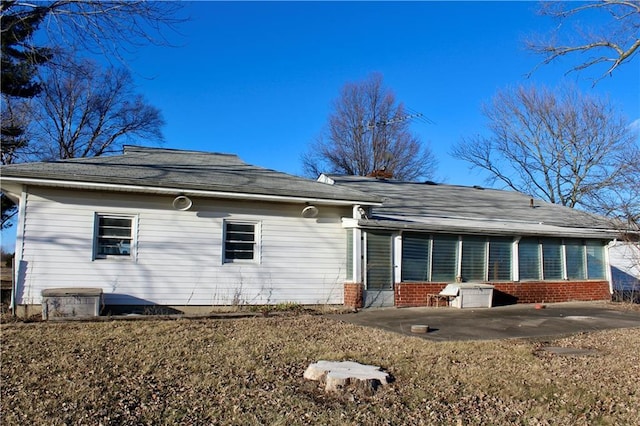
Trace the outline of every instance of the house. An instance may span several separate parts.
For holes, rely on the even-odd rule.
[[[611,245],[610,250],[611,275],[613,286],[614,300],[627,301],[632,301],[636,303],[640,303],[640,241],[631,239],[628,235],[626,239],[624,238],[620,241],[616,241]]]
[[[539,201],[517,192],[471,187],[399,181],[369,177],[322,175],[319,180],[340,188],[349,188],[382,197],[383,203],[361,210],[360,218],[343,220],[349,236],[349,247],[353,247],[345,287],[345,304],[360,306],[421,306],[429,300],[429,295],[437,295],[448,283],[465,282],[492,284],[494,304],[601,300],[610,299],[611,289],[607,247],[616,235],[607,219],[577,210]]]
[[[210,308],[217,305],[266,304],[289,302],[304,304],[342,304],[346,264],[346,236],[340,219],[352,216],[354,206],[379,204],[378,197],[347,188],[337,188],[325,184],[246,164],[236,156],[231,155],[126,146],[123,155],[2,166],[2,191],[19,203],[16,245],[16,286],[13,301],[19,309],[41,304],[42,291],[53,288],[102,288],[106,313],[159,305],[180,311]]]
[[[615,236],[604,218],[535,200],[518,193],[473,187],[401,182],[386,178],[367,178],[324,175],[313,181],[250,165],[233,155],[126,146],[123,155],[2,166],[2,191],[19,203],[16,249],[16,275],[13,299],[19,311],[42,303],[42,292],[57,288],[87,288],[103,290],[104,313],[160,306],[183,312],[207,309],[222,305],[294,303],[305,304],[344,304],[348,306],[421,306],[452,281],[481,283],[494,285],[495,303],[520,303],[610,299],[611,292],[607,245]]]

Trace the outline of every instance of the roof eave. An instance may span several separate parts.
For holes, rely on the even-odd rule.
[[[382,202],[368,200],[329,198],[315,196],[294,196],[258,193],[223,191],[195,189],[176,187],[116,184],[100,182],[78,181],[69,180],[2,176],[3,189],[8,184],[17,184],[47,187],[98,190],[155,194],[169,194],[218,198],[252,200],[256,200],[276,202],[309,202],[326,205],[350,206],[355,205],[380,206]]]
[[[359,227],[365,229],[400,231],[408,231],[478,235],[495,236],[551,237],[581,238],[613,240],[619,235],[619,230],[589,228],[573,228],[548,225],[544,226],[526,225],[516,226],[512,223],[504,227],[497,226],[493,227],[482,226],[478,226],[471,223],[462,225],[443,225],[439,223],[430,224],[388,220],[362,219],[357,222]]]

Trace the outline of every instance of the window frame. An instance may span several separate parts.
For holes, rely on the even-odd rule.
[[[261,222],[253,220],[231,219],[223,219],[222,234],[222,243],[221,252],[222,265],[229,264],[261,264],[262,253],[261,246]],[[227,243],[232,243],[233,241],[227,241],[228,229],[227,230],[228,225],[252,225],[254,237],[252,242],[253,256],[251,259],[228,258],[227,254]],[[247,241],[241,241],[239,240],[235,242],[241,242],[246,243]]]
[[[94,219],[93,240],[92,261],[98,260],[137,261],[138,233],[138,224],[139,218],[137,214],[115,213],[94,212]],[[100,235],[100,221],[102,218],[121,219],[126,219],[131,221],[131,231],[129,241],[129,254],[110,254],[100,253],[100,240],[106,238]],[[112,237],[120,237],[113,235]]]

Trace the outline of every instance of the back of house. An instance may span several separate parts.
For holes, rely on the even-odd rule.
[[[166,310],[172,312],[210,311],[213,306],[285,304],[344,304],[351,307],[388,306],[424,306],[449,283],[488,285],[494,289],[492,304],[610,299],[611,291],[608,245],[616,236],[607,220],[579,211],[545,203],[514,192],[366,177],[324,175],[313,181],[244,163],[234,155],[126,146],[124,154],[115,156],[2,166],[2,191],[18,204],[15,285],[12,296],[14,306],[23,313],[41,307],[43,291],[54,289],[101,289],[103,312]]]

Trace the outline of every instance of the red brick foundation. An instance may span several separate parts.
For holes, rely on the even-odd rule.
[[[405,307],[428,306],[428,299],[430,294],[438,294],[446,285],[446,283],[429,283],[397,283],[395,286],[395,305],[398,307]]]
[[[363,284],[359,283],[344,283],[344,305],[348,307],[357,308],[363,308]]]
[[[609,283],[606,281],[562,281],[560,282],[522,282],[500,283],[492,283],[496,290],[516,299],[514,303],[538,303],[545,302],[552,303],[574,301],[583,301],[610,300],[611,296],[609,289]],[[494,301],[496,296],[494,293]]]
[[[542,282],[511,282],[487,283],[495,286],[493,301],[494,305],[522,303],[539,303],[543,302],[552,303],[574,301],[610,300],[609,283],[605,281],[563,281],[557,282],[546,281]],[[395,305],[399,307],[428,306],[429,295],[438,293],[445,287],[447,283],[428,283],[396,283],[395,288]],[[347,300],[347,289],[345,283],[345,305]]]

